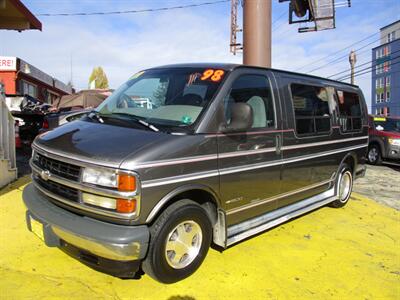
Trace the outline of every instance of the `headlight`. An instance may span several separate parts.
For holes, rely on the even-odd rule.
[[[391,139],[391,138],[387,141],[389,141],[389,144],[397,146],[400,146],[400,139]]]
[[[136,176],[128,172],[119,171],[110,169],[94,168],[86,167],[88,168],[84,168],[82,176],[82,182],[89,183],[101,186],[117,188],[119,191],[126,192],[132,192],[136,191],[137,183]]]
[[[84,182],[102,186],[111,187],[117,188],[117,174],[115,170],[102,169],[98,168],[84,168],[82,176],[82,181]]]

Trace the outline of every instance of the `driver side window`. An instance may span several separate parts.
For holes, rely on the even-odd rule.
[[[242,75],[234,81],[229,94],[224,98],[224,110],[227,123],[230,124],[231,113],[232,107],[234,103],[247,103],[252,108],[253,114],[253,123],[252,128],[270,128],[275,126],[275,118],[273,101],[272,99],[270,86],[267,77],[260,75]]]

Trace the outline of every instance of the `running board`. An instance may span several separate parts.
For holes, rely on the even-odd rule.
[[[289,220],[323,206],[336,200],[337,198],[335,194],[335,188],[331,188],[331,189],[322,193],[302,201],[279,209],[241,223],[232,226],[227,229],[227,247],[249,237],[276,226]]]

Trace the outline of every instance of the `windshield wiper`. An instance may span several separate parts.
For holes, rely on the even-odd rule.
[[[113,113],[110,115],[120,115],[125,117],[129,117],[130,122],[131,121],[134,121],[153,131],[158,132],[160,131],[157,127],[141,119],[136,116],[130,114],[124,113]]]
[[[100,123],[104,123],[104,121],[100,115],[99,111],[93,110],[91,111],[86,115],[90,118],[99,122]]]

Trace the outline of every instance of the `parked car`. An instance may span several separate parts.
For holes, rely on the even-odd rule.
[[[131,277],[141,267],[148,275],[161,282],[173,283],[191,275],[203,262],[211,243],[225,248],[286,221],[323,206],[342,207],[349,201],[354,179],[365,175],[365,163],[368,146],[368,123],[367,110],[362,92],[357,86],[308,75],[241,65],[225,64],[185,64],[154,68],[137,73],[94,111],[82,119],[64,125],[36,138],[31,162],[33,182],[24,189],[23,197],[27,210],[27,227],[49,246],[57,246],[93,268],[121,277]],[[155,105],[139,107],[128,106],[133,96],[147,98]],[[243,253],[243,261],[249,258]]]
[[[377,165],[381,164],[382,160],[392,160],[396,162],[400,162],[400,117],[369,116],[369,125],[370,123],[369,136],[370,136],[368,153],[367,157],[370,164]]]
[[[46,115],[44,118],[40,132],[41,133],[51,130],[52,130],[57,127],[72,121],[80,119],[91,111],[91,109],[79,109],[77,110],[73,110],[56,113],[51,113]]]

